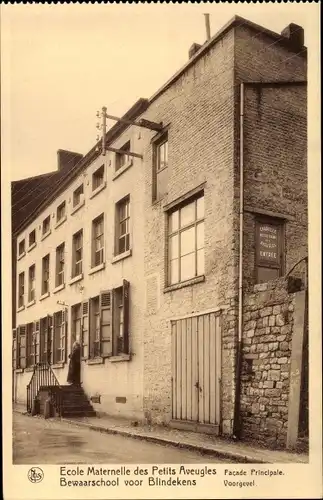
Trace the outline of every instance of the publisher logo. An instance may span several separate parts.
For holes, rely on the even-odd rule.
[[[38,467],[32,467],[28,472],[28,478],[30,482],[34,483],[38,483],[42,481],[44,477],[44,473],[42,469]]]

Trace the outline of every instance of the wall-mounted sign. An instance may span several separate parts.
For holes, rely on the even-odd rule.
[[[266,224],[259,223],[257,226],[258,233],[257,238],[258,242],[257,249],[257,257],[259,262],[264,261],[278,264],[280,260],[279,243],[280,227],[276,225]]]

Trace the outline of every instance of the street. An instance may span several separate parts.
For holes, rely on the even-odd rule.
[[[26,416],[14,413],[13,418],[13,464],[42,464],[103,463],[123,464],[138,463],[146,464],[157,463],[230,463],[228,460],[202,455],[194,451],[161,445],[118,435],[105,434],[82,428],[74,427],[67,423]]]

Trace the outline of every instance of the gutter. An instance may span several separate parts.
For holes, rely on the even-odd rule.
[[[240,433],[241,429],[240,420],[240,399],[241,377],[242,351],[243,312],[243,241],[244,229],[243,225],[244,203],[244,83],[240,83],[240,149],[239,153],[240,175],[240,189],[239,212],[239,272],[238,295],[238,337],[236,359],[235,392],[234,411],[233,434],[233,439],[240,439]]]

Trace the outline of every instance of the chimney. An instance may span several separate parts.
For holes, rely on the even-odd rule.
[[[190,47],[189,52],[189,59],[190,59],[199,51],[202,46],[202,45],[196,43],[192,43],[194,44]]]
[[[304,45],[304,29],[300,26],[293,23],[290,23],[281,33],[281,35],[289,40],[292,47],[296,50],[297,50],[301,49]]]
[[[59,149],[57,152],[58,166],[58,170],[61,171],[65,169],[70,169],[74,167],[83,157],[83,155],[81,154],[65,150]]]

